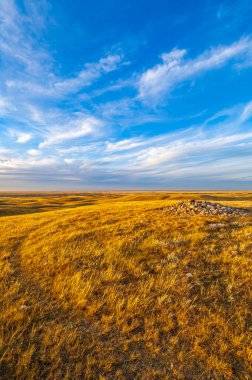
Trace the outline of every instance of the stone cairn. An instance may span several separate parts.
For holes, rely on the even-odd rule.
[[[184,201],[168,206],[164,207],[165,211],[170,214],[181,215],[229,215],[233,216],[238,215],[246,215],[249,213],[248,210],[227,206],[224,206],[218,203],[214,203],[205,201],[189,200],[191,201]]]

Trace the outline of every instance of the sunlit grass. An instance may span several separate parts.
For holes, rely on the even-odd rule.
[[[251,216],[236,217],[172,216],[163,211],[163,206],[177,199],[201,197],[205,194],[135,193],[113,193],[114,196],[92,195],[95,205],[47,212],[0,218],[1,286],[0,377],[6,379],[239,379],[250,379],[252,354],[251,343],[251,245],[252,237]],[[252,193],[231,193],[223,194],[214,193],[209,196],[222,197],[221,203],[252,208]],[[57,195],[62,208],[70,195]],[[21,197],[18,202],[29,202],[29,198]],[[48,195],[46,203],[53,202]]]
[[[161,200],[168,203],[192,198],[220,202],[224,204],[231,204],[238,207],[242,203],[245,207],[245,203],[249,207],[251,206],[252,196],[251,192],[203,192],[196,192],[192,193],[186,192],[169,192],[165,191],[159,192],[155,191],[149,192],[122,192],[102,192],[96,193],[92,192],[66,193],[52,192],[48,192],[41,193],[37,192],[23,193],[10,192],[6,193],[0,193],[0,217],[14,215],[35,213],[47,211],[93,205],[98,204],[103,205],[104,203],[119,202],[151,202]]]

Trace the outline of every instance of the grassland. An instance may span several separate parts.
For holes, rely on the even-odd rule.
[[[235,217],[219,216],[168,216],[162,207],[182,199],[205,199],[252,210],[252,192],[219,193],[215,192],[187,193],[156,192],[144,193],[105,193],[0,193],[0,270],[1,281],[0,346],[0,379],[110,379],[234,379],[249,380],[252,376],[251,315],[252,307],[251,287],[252,279],[252,215]]]

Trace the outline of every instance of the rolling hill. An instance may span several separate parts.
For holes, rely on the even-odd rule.
[[[194,198],[214,201],[251,210],[252,206],[252,193],[231,193],[126,193],[76,194],[1,194],[0,211],[4,215],[0,219],[1,330],[0,337],[0,379],[246,379],[251,378],[252,363],[251,332],[252,232],[251,215],[237,216],[203,216],[171,215],[166,212],[165,207],[177,201]]]

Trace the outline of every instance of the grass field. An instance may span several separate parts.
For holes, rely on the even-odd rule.
[[[252,211],[252,192],[129,192],[89,193],[0,193],[0,274],[1,278],[0,349],[0,379],[99,379],[147,379],[235,379],[248,380],[252,378],[252,288],[252,215],[232,217],[222,216],[169,216],[162,207],[183,199],[202,199],[245,208]]]

